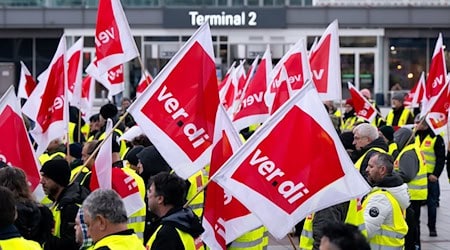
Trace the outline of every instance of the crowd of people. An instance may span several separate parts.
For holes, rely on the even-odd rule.
[[[131,101],[125,98],[120,112],[113,103],[102,106],[99,113],[90,117],[89,124],[79,123],[78,110],[71,109],[68,140],[64,143],[62,138],[54,140],[49,144],[45,153],[39,157],[40,164],[41,184],[46,196],[43,200],[38,201],[30,190],[26,174],[22,169],[2,163],[0,169],[0,249],[157,249],[206,249],[199,237],[204,231],[201,223],[204,197],[203,190],[188,206],[184,206],[207,181],[208,171],[200,171],[186,181],[178,177],[129,115],[124,112]],[[447,154],[442,136],[434,133],[421,117],[416,116],[403,105],[403,96],[397,95],[392,97],[392,109],[386,117],[378,116],[370,125],[357,117],[351,100],[346,100],[343,113],[330,102],[324,103],[350,157],[361,174],[373,188],[368,195],[323,209],[307,217],[299,227],[300,249],[420,249],[420,207],[428,206],[428,230],[431,237],[437,236],[436,225],[436,209],[439,204],[439,178],[445,165]],[[126,205],[113,184],[111,190],[92,189],[92,176],[96,150],[105,138],[106,120],[122,121],[112,135],[112,175],[125,175],[132,179],[145,206],[131,214],[127,214]],[[227,249],[266,249],[268,245],[267,231],[263,226],[244,235],[227,245]],[[369,90],[361,90],[366,98],[372,103]],[[254,131],[245,130],[245,139]]]

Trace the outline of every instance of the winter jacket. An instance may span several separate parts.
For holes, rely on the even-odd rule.
[[[51,212],[47,207],[30,200],[26,201],[16,202],[17,214],[17,218],[14,224],[20,233],[24,238],[28,240],[32,240],[43,244],[51,235],[52,230],[54,225],[53,216]]]
[[[419,170],[420,163],[414,150],[409,150],[403,154],[401,160],[401,164],[399,164],[399,174],[405,183],[409,182],[415,178]],[[394,141],[397,143],[399,152],[403,150],[406,145],[412,134],[411,130],[407,128],[399,128],[394,134]],[[408,145],[415,142],[414,138],[412,138]],[[399,158],[395,160],[400,160]]]
[[[368,152],[364,158],[361,164],[360,169],[360,173],[364,176],[366,176],[366,170],[368,163],[369,160],[373,153],[377,152],[373,150],[369,151],[371,149],[376,147],[382,149],[387,153],[389,149],[388,146],[382,137],[379,137],[373,141],[360,150],[357,150],[352,153],[351,158],[354,163],[356,163],[359,159],[361,157],[367,152]]]

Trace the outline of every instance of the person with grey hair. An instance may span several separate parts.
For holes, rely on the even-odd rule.
[[[409,196],[407,186],[396,172],[393,171],[393,158],[389,155],[385,153],[376,152],[371,155],[366,171],[369,183],[373,186],[371,192],[367,195],[362,204],[362,208],[364,212],[364,220],[371,249],[403,249],[405,242],[405,236],[409,230],[402,211],[406,209],[410,204]]]
[[[127,229],[127,222],[128,220],[126,210],[123,202],[120,196],[115,191],[110,189],[106,190],[102,189],[97,189],[88,196],[83,202],[82,206],[85,222],[88,228],[88,232],[94,243],[93,250],[116,249],[145,249],[142,243],[132,229]]]
[[[356,167],[360,172],[364,176],[365,176],[367,165],[369,160],[371,156],[374,152],[388,152],[389,148],[384,139],[379,136],[378,129],[374,126],[367,123],[363,123],[356,126],[353,130],[354,138],[353,143],[355,146],[356,150],[352,152],[351,157]]]

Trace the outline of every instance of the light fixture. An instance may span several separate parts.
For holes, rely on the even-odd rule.
[[[408,79],[412,79],[414,76],[414,74],[412,73],[408,73],[407,76]]]

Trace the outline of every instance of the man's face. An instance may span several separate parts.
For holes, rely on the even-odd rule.
[[[359,150],[360,150],[364,147],[368,145],[370,142],[369,138],[366,136],[360,135],[357,131],[355,134],[354,132],[354,137],[353,144],[354,144],[356,149]]]
[[[101,230],[99,225],[100,225],[99,219],[98,217],[92,218],[85,208],[83,208],[84,216],[84,220],[87,227],[87,232],[88,236],[92,238],[93,242],[96,242],[102,238],[102,230]]]
[[[88,163],[87,161],[90,156],[89,152],[88,151],[88,146],[87,144],[83,146],[82,151],[82,161],[84,162],[85,166],[89,168],[89,170],[92,166],[94,162],[94,159],[91,159]]]
[[[158,212],[158,208],[159,204],[161,201],[161,196],[156,193],[155,190],[155,186],[153,182],[147,193],[148,203],[148,210],[159,216]]]
[[[400,101],[396,99],[392,99],[392,108],[396,109],[402,107],[403,105]]]
[[[83,236],[81,227],[81,223],[78,214],[75,219],[75,227],[74,225],[75,233],[75,239],[77,243],[82,244],[83,242]]]
[[[54,201],[57,197],[55,196],[58,194],[59,186],[56,182],[46,176],[41,172],[41,178],[40,182],[42,185],[44,192],[50,199]]]
[[[382,166],[377,166],[376,162],[378,158],[378,155],[373,155],[369,160],[366,170],[367,177],[370,183],[375,183],[379,182],[382,178],[383,177],[381,171],[382,173]]]
[[[351,111],[352,111],[353,107],[351,105],[347,104],[344,106],[345,112],[346,113],[347,113]]]

